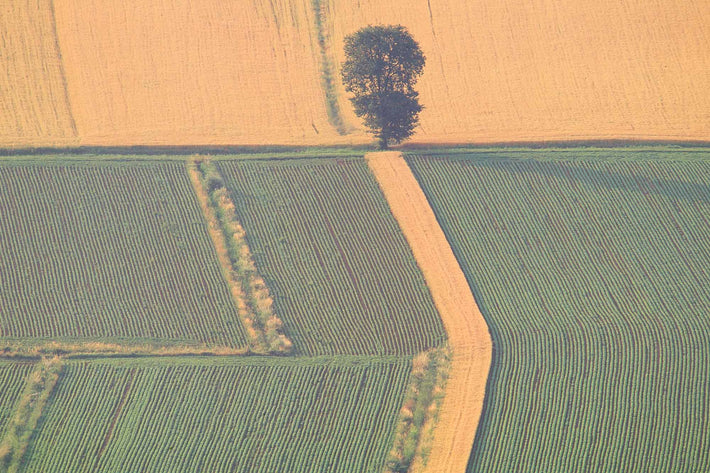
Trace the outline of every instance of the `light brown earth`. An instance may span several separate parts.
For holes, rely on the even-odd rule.
[[[452,358],[446,390],[426,469],[428,473],[460,473],[466,471],[483,405],[486,384],[492,356],[492,343],[489,331],[464,275],[438,222],[422,190],[401,154],[396,152],[382,152],[366,154],[367,162],[383,191],[392,211],[411,247],[415,258],[424,276],[446,329],[452,353]]]
[[[315,144],[354,143],[371,140],[364,135],[338,80],[344,36],[367,24],[404,24],[420,43],[429,61],[419,85],[424,110],[414,142],[482,142],[569,139],[653,139],[708,140],[710,131],[710,3],[681,0],[599,0],[595,2],[534,0],[321,0],[323,20],[340,103],[348,135],[342,137],[329,125],[312,0],[68,0],[54,3],[48,0],[13,0],[0,3],[0,147],[79,144],[88,145]]]

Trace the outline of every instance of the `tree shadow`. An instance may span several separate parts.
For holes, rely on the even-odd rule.
[[[688,153],[688,150],[661,152],[661,151],[637,151],[651,156],[642,160],[622,157],[616,160],[612,154],[605,154],[596,163],[593,157],[575,157],[574,151],[565,151],[558,159],[533,160],[533,159],[520,159],[523,154],[517,151],[514,156],[512,153],[476,153],[472,160],[470,155],[462,158],[452,158],[460,160],[465,165],[495,168],[497,171],[522,176],[529,175],[559,180],[562,179],[575,184],[639,193],[644,195],[659,195],[674,201],[683,200],[688,202],[710,202],[710,151],[699,151],[694,153],[693,162],[707,166],[708,182],[687,182],[679,179],[671,179],[648,172],[640,172],[644,162],[668,163],[668,164],[681,162],[681,160],[666,160],[667,157],[674,157],[677,153]],[[615,172],[612,166],[614,163],[630,163],[639,165],[625,172]],[[585,166],[584,163],[598,164],[598,163],[610,163],[609,170]],[[663,159],[654,160],[653,155],[659,155]],[[622,153],[629,153],[625,150]],[[702,157],[707,157],[706,161]]]

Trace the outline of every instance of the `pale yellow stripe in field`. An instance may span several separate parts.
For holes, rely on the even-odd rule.
[[[401,154],[396,152],[367,153],[366,159],[382,190],[392,211],[411,247],[415,258],[424,276],[446,329],[453,354],[450,373],[426,471],[439,473],[448,472],[464,473],[470,456],[476,431],[481,414],[492,353],[492,343],[488,328],[474,298],[466,279],[436,218],[421,188]]]

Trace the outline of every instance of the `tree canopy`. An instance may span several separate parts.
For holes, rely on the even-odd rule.
[[[418,115],[422,108],[418,100],[418,93],[413,88],[425,65],[425,57],[418,44],[403,25],[393,26],[367,26],[350,35],[345,38],[345,50],[346,60],[342,66],[342,76],[346,91],[354,95],[351,99],[357,116],[364,118],[365,126],[378,138],[380,149],[386,149],[390,143],[398,143],[411,136],[418,122]]]

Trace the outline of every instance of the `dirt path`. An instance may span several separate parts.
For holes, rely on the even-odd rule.
[[[367,153],[366,159],[386,197],[392,211],[411,247],[417,262],[421,269],[446,328],[453,356],[446,392],[428,462],[425,472],[465,472],[482,409],[492,350],[492,344],[488,328],[476,303],[464,275],[434,214],[422,190],[401,154],[396,152]]]

